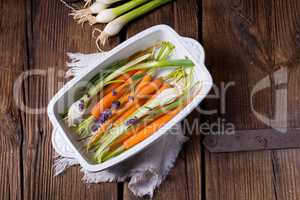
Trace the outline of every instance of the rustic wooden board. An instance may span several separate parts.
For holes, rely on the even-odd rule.
[[[233,122],[237,129],[263,128],[267,127],[257,119],[250,109],[250,98],[251,88],[260,80],[272,72],[272,65],[270,65],[271,48],[269,45],[271,41],[270,34],[270,15],[271,9],[269,5],[270,1],[229,1],[214,1],[208,0],[203,2],[203,41],[206,49],[207,61],[207,65],[212,73],[215,84],[220,88],[223,81],[226,85],[231,81],[235,81],[235,86],[232,86],[227,89],[225,107],[221,106],[220,98],[206,100],[206,109],[213,109],[218,108],[218,112],[207,117],[211,123],[222,117],[228,122]],[[274,199],[275,195],[273,187],[273,174],[270,151],[260,152],[217,154],[205,152],[205,189],[207,199]],[[272,103],[270,90],[267,90],[262,93],[258,93],[254,100],[255,107],[258,112],[263,113],[268,116],[272,116]]]
[[[287,1],[281,0],[272,2],[272,18],[273,20],[271,32],[273,44],[274,54],[273,60],[275,69],[280,68],[288,68],[287,98],[288,114],[288,127],[299,128],[300,126],[300,80],[300,28],[300,1]],[[285,199],[294,200],[299,199],[300,194],[300,190],[298,186],[300,182],[299,178],[300,172],[299,168],[300,164],[299,154],[300,152],[299,148],[294,150],[286,150],[274,151],[272,155],[272,162],[274,170],[274,188],[276,189],[277,199]]]
[[[85,31],[71,19],[68,15],[69,10],[64,7],[59,1],[33,1],[31,5],[27,0],[27,11],[29,54],[30,63],[28,69],[40,69],[46,72],[44,76],[35,76],[28,78],[25,83],[24,91],[26,103],[31,107],[45,107],[48,103],[50,99],[61,86],[64,81],[63,75],[65,70],[66,52],[85,52],[87,53],[96,51],[94,41],[91,37],[91,30],[90,28]],[[24,138],[23,149],[24,155],[23,159],[24,175],[24,180],[23,184],[24,190],[24,199],[117,199],[117,184],[113,183],[88,185],[83,183],[81,179],[83,175],[78,167],[70,169],[62,176],[57,177],[53,177],[52,167],[54,152],[51,145],[51,137],[52,127],[44,110],[42,114],[34,115],[25,113],[24,118]],[[113,45],[115,41],[111,41]]]
[[[32,76],[25,80],[18,96],[17,102],[23,101],[29,107],[45,107],[50,99],[66,80],[63,78],[67,51],[91,53],[96,51],[90,28],[87,25],[84,32],[68,15],[69,10],[57,0],[49,1],[28,0],[24,1],[14,0],[12,1],[0,1],[1,14],[0,31],[0,122],[0,181],[0,199],[135,199],[128,189],[127,185],[112,183],[85,185],[81,180],[82,174],[77,167],[71,168],[62,176],[53,178],[52,166],[54,153],[51,144],[51,135],[52,127],[45,113],[39,114],[31,114],[19,110],[13,98],[13,85],[18,76],[26,69],[47,70],[43,76]],[[218,108],[217,114],[201,117],[201,121],[215,122],[220,115],[234,123],[238,129],[269,128],[251,113],[249,97],[251,89],[262,78],[283,67],[288,67],[288,125],[292,128],[300,128],[299,76],[300,54],[299,16],[300,4],[297,0],[286,1],[282,0],[275,1],[245,0],[240,1],[230,0],[220,1],[216,0],[188,1],[177,0],[176,2],[135,21],[122,31],[121,35],[110,40],[110,48],[136,33],[154,25],[164,23],[174,27],[180,34],[203,41],[206,51],[207,59],[206,63],[217,84],[234,80],[236,85],[228,88],[226,97],[226,114],[221,113],[220,99],[207,99],[201,107],[210,110]],[[169,176],[155,193],[154,199],[289,199],[298,199],[300,195],[299,185],[300,170],[299,150],[284,150],[243,153],[230,153],[216,154],[203,151],[198,136],[193,135],[191,140],[186,144]],[[270,88],[256,94],[254,100],[255,108],[258,112],[271,117],[274,116],[274,93]],[[195,112],[188,117],[190,122],[199,118],[199,113]]]
[[[26,45],[26,30],[24,24],[26,24],[25,12],[25,8],[22,0],[15,0],[11,1],[0,1],[1,16],[0,23],[0,61],[1,59],[0,70],[0,133],[0,199],[22,199],[23,187],[22,180],[22,140],[23,136],[21,114],[17,107],[15,102],[19,102],[22,98],[22,95],[14,99],[13,94],[14,80],[20,75],[27,64]]]
[[[234,68],[233,64],[244,70],[245,77],[251,74],[255,74],[254,78],[259,78],[258,74],[246,70],[258,68],[265,74],[271,74],[277,70],[288,67],[288,84],[279,87],[275,86],[276,81],[272,82],[271,89],[263,91],[261,96],[258,94],[256,98],[260,98],[254,106],[261,112],[274,118],[276,112],[276,103],[283,106],[286,99],[282,95],[280,99],[275,99],[276,89],[284,89],[287,85],[288,97],[288,127],[293,128],[299,128],[299,103],[298,99],[299,93],[299,45],[299,33],[297,24],[299,24],[299,3],[283,1],[263,1],[254,3],[254,1],[242,1],[240,5],[230,1],[219,4],[218,2],[210,3],[208,0],[203,12],[207,12],[204,28],[204,41],[212,48],[223,48],[228,47],[228,52],[235,56],[237,60],[243,57],[243,63],[239,65],[236,63],[227,64],[222,60],[223,65],[226,69],[225,77],[229,69]],[[298,181],[295,177],[299,176],[299,160],[296,155],[300,150],[279,150],[274,152],[269,151],[250,153],[241,153],[219,154],[206,153],[206,176],[208,181],[206,185],[206,193],[208,198],[219,199],[231,199],[235,198],[250,199],[297,199],[299,195],[299,191],[297,187]],[[235,95],[231,93],[227,96],[231,102],[233,110],[226,117],[233,118],[235,123],[240,129],[257,127],[257,121],[254,116],[250,124],[248,120],[241,121],[235,117],[241,118],[253,116],[246,108],[250,108],[249,102],[239,103],[241,99]],[[213,27],[213,23],[224,31],[221,41],[229,41],[222,45],[220,39],[211,39],[209,30]],[[239,87],[244,91],[252,87],[250,79],[246,84],[239,84]],[[220,10],[229,16],[225,21],[221,22],[218,14]],[[209,56],[209,62],[213,64],[219,64],[217,56]],[[236,42],[234,43],[233,38],[228,37],[230,31],[235,33],[237,28],[238,33],[235,38]],[[236,70],[227,75],[234,79],[238,79],[237,70]],[[272,126],[282,126],[284,119],[279,124],[275,124],[270,120]],[[217,82],[223,81],[222,77],[216,77]],[[233,53],[234,49],[239,49],[240,53]],[[218,67],[213,67],[213,72],[218,71]],[[212,40],[216,41],[216,45],[210,46],[213,44]],[[271,109],[263,106],[272,105]],[[246,54],[251,55],[248,61]],[[249,89],[248,93],[244,94],[247,98],[249,95]],[[233,101],[234,98],[239,100],[238,102]],[[213,29],[217,34],[217,28]],[[261,124],[260,128],[266,126]],[[236,87],[233,90],[237,91]],[[232,18],[230,16],[237,16]],[[206,36],[205,31],[208,32]]]

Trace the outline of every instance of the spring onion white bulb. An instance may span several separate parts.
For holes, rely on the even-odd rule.
[[[117,35],[123,27],[131,21],[137,18],[146,13],[151,11],[156,8],[169,2],[173,0],[153,0],[148,3],[137,8],[119,17],[107,24],[105,28],[98,37],[96,41],[97,43],[100,39],[102,45],[105,45],[109,37],[111,37]]]
[[[73,11],[70,15],[72,15],[75,20],[78,20],[78,23],[83,23],[89,20],[92,16],[92,14],[96,14],[105,9],[109,6],[108,4],[104,4],[100,2],[94,2],[90,7],[78,10]]]
[[[110,22],[117,17],[138,6],[150,0],[132,0],[124,4],[114,8],[102,10],[103,11],[99,12],[97,16],[95,17],[90,18],[89,23],[91,25],[95,24],[96,23],[108,23]]]

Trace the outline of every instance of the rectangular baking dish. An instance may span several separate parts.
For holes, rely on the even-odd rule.
[[[131,157],[144,149],[159,139],[173,126],[182,120],[194,109],[195,109],[208,93],[212,86],[212,79],[210,74],[204,64],[204,52],[202,46],[195,40],[188,38],[184,38],[177,34],[173,29],[166,25],[157,25],[145,30],[122,43],[107,53],[97,66],[89,68],[81,74],[70,81],[62,88],[58,92],[51,100],[49,103],[47,112],[50,120],[54,127],[58,129],[62,136],[75,153],[76,158],[84,169],[90,171],[99,171],[107,169]],[[107,66],[117,61],[125,58],[158,42],[164,40],[169,41],[175,45],[175,51],[178,58],[188,57],[195,63],[195,69],[194,76],[196,80],[201,82],[202,84],[201,92],[179,113],[171,120],[150,137],[123,153],[101,164],[97,164],[89,160],[81,144],[76,140],[74,135],[64,123],[59,114],[64,109],[72,104],[75,100],[72,99],[83,81],[85,82],[92,78],[97,72],[101,71],[103,66]]]

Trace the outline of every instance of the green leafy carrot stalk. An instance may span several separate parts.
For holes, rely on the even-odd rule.
[[[96,42],[98,46],[98,44],[99,40],[103,46],[105,44],[109,37],[111,37],[118,34],[123,27],[131,21],[143,15],[148,12],[152,11],[154,9],[171,1],[173,0],[153,0],[148,3],[141,6],[121,16],[108,23],[97,39]]]
[[[89,19],[89,24],[92,25],[96,24],[97,23],[108,23],[113,20],[117,17],[138,6],[150,0],[132,0],[128,2],[116,7],[108,9],[102,10],[102,11],[98,13],[96,17],[92,16]]]

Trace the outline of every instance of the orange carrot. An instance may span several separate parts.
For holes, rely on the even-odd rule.
[[[105,95],[109,93],[110,92],[112,92],[112,90],[117,88],[118,87],[124,83],[120,81],[124,81],[124,82],[128,80],[134,73],[137,73],[135,72],[137,71],[133,70],[131,71],[130,71],[116,78],[116,80],[119,80],[120,82],[113,83],[109,85],[104,88],[103,95]]]
[[[110,150],[114,150],[116,148],[125,141],[139,131],[145,127],[146,125],[147,124],[143,123],[139,125],[138,126],[133,128],[134,129],[131,129],[122,135],[114,141],[111,145]]]
[[[136,95],[136,96],[133,101],[128,102],[126,105],[115,113],[113,113],[112,117],[115,117],[115,115],[119,116],[123,115],[125,111],[126,111],[132,106],[135,104],[138,104],[140,106],[144,103],[146,103],[143,101],[147,99],[145,98],[144,99],[144,100],[138,98],[140,97],[146,97],[144,96],[149,95],[156,91],[162,85],[162,81],[161,79],[157,79],[150,83],[148,84],[139,91]]]
[[[122,146],[126,149],[128,149],[139,143],[144,140],[150,136],[161,127],[164,125],[176,115],[181,109],[181,107],[179,107],[171,111],[160,117],[156,120],[151,123],[146,127],[137,133],[135,134],[127,140],[123,142]]]
[[[104,161],[111,158],[111,157],[115,156],[132,147],[144,140],[150,136],[169,121],[170,120],[180,111],[182,107],[179,107],[167,113],[155,120],[151,123],[141,130],[134,134],[130,132],[124,134],[127,135],[132,134],[132,136],[125,140],[121,145],[116,143],[112,143],[110,147],[110,152],[107,156],[103,158],[103,162]],[[120,138],[124,136],[122,135],[121,134]]]
[[[124,107],[117,111],[113,113],[111,118],[109,119],[104,123],[103,123],[97,132],[91,139],[89,143],[90,144],[92,144],[99,140],[107,129],[113,123],[116,125],[122,122],[123,121],[132,114],[142,105],[148,100],[145,96],[147,97],[154,92],[159,89],[162,88],[161,85],[164,85],[162,79],[155,79],[149,84],[148,84],[140,90],[136,96],[137,96],[134,101],[128,102]],[[141,99],[137,97],[145,97]]]
[[[130,76],[126,81],[126,82],[122,84],[118,87],[107,94],[93,107],[91,111],[91,115],[96,119],[98,118],[103,111],[111,106],[112,102],[118,99],[126,93],[127,90],[128,92],[128,87],[132,82],[132,80]],[[134,73],[134,75],[137,74],[144,72],[144,70],[138,70],[138,71]],[[129,74],[125,73],[127,74],[124,74],[124,78],[128,76]]]
[[[112,102],[116,100],[122,96],[126,91],[128,89],[127,84],[123,84],[117,88],[103,97],[92,109],[91,112],[91,114],[96,120],[104,110],[111,106]]]
[[[151,82],[152,78],[150,75],[146,74],[141,81],[137,86],[136,88],[136,92],[137,92],[142,88]]]
[[[154,93],[155,92],[157,92],[163,83],[163,80],[160,78],[156,79],[155,79],[151,82],[150,82],[145,86],[140,89],[137,93],[135,98],[138,99],[148,98],[149,96],[150,95]]]

